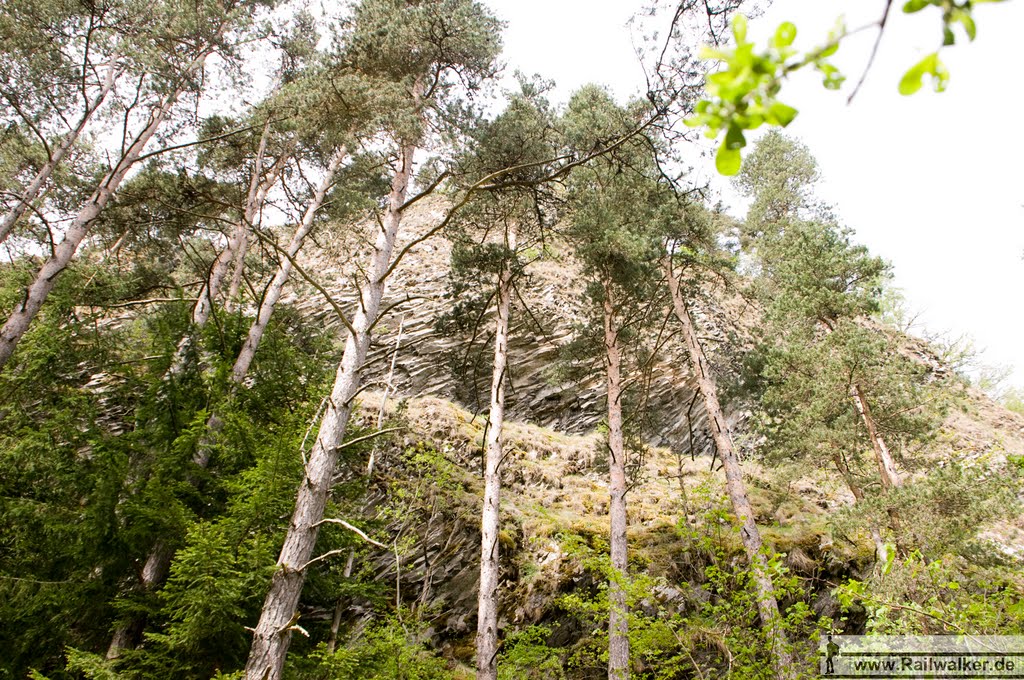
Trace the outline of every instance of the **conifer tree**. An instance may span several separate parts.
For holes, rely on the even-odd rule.
[[[708,220],[699,208],[680,209],[680,216],[669,231],[665,255],[661,257],[663,273],[670,293],[673,312],[681,327],[689,360],[708,418],[711,435],[726,478],[726,489],[751,571],[759,617],[773,656],[775,678],[785,680],[796,676],[788,640],[784,632],[774,586],[763,544],[750,501],[732,434],[723,414],[714,372],[699,338],[694,321],[692,298],[706,271],[702,271],[713,259],[714,245]]]
[[[571,217],[567,235],[588,279],[587,300],[600,324],[591,339],[600,349],[606,383],[609,471],[610,514],[609,651],[609,680],[622,680],[630,676],[630,652],[628,628],[627,455],[627,439],[624,411],[627,355],[642,336],[657,289],[657,263],[660,245],[657,221],[662,194],[657,185],[653,155],[646,139],[639,135],[574,170],[569,179],[568,201]],[[646,114],[646,106],[637,105],[629,109],[618,106],[605,91],[591,84],[574,93],[562,123],[568,144],[579,156],[603,148],[637,127],[636,121]]]
[[[315,226],[317,217],[344,167],[363,141],[372,141],[371,135],[377,133],[390,108],[401,106],[401,93],[391,81],[364,76],[344,53],[322,57],[294,75],[275,96],[277,107],[303,111],[302,120],[295,125],[300,151],[312,161],[312,168],[303,171],[312,175],[313,168],[321,177],[306,200],[302,215],[285,247],[275,244],[277,268],[260,301],[257,313],[231,370],[231,381],[237,385],[243,381],[294,267],[294,261]]]
[[[145,74],[138,93],[140,99],[149,101],[148,110],[134,135],[125,134],[119,155],[71,221],[62,240],[39,270],[21,302],[16,305],[0,331],[0,370],[5,366],[61,274],[69,265],[82,242],[90,232],[94,223],[129,173],[138,162],[149,142],[168,119],[180,97],[197,88],[206,61],[213,52],[229,54],[230,46],[225,44],[225,36],[244,27],[251,18],[253,9],[266,2],[262,0],[233,0],[225,5],[180,3],[176,0],[169,0],[160,6],[160,31],[142,54],[150,71]],[[181,44],[188,45],[187,49],[180,49]]]
[[[893,338],[870,325],[869,317],[877,311],[888,265],[851,241],[851,232],[839,226],[827,208],[814,204],[810,184],[817,176],[816,164],[807,149],[773,131],[760,142],[738,182],[754,199],[747,226],[761,272],[754,285],[765,306],[765,339],[761,353],[762,401],[770,415],[766,421],[771,442],[789,450],[833,463],[858,501],[864,498],[864,485],[857,481],[856,451],[865,445],[872,451],[882,492],[903,486],[889,445],[925,435],[935,427],[936,409],[923,409],[920,405],[931,400],[923,366],[904,357]],[[885,549],[876,524],[869,526],[879,558]],[[900,522],[896,509],[889,507],[891,527],[899,534]]]
[[[230,165],[248,166],[248,171],[240,174],[248,179],[244,185],[247,189],[239,207],[239,215],[235,218],[227,236],[226,244],[215,257],[203,281],[191,314],[191,327],[180,343],[167,373],[170,377],[184,370],[193,335],[207,324],[223,291],[225,280],[231,281],[225,297],[228,304],[237,296],[244,265],[244,258],[248,243],[248,234],[254,227],[267,199],[268,194],[281,178],[292,155],[295,142],[287,133],[283,134],[272,125],[273,110],[253,112],[263,123],[252,126],[262,130],[248,159],[243,149],[236,146],[225,154]],[[273,141],[277,142],[277,153],[272,155],[268,146]],[[226,159],[217,159],[214,163],[220,165]],[[224,121],[217,120],[218,127],[223,127]],[[206,465],[197,458],[197,465]],[[206,156],[220,155],[215,151]],[[232,167],[232,172],[240,169]]]
[[[269,193],[282,178],[294,155],[297,142],[294,125],[281,124],[289,118],[277,98],[273,96],[250,112],[245,125],[229,118],[214,116],[205,122],[200,136],[215,139],[228,131],[229,136],[217,143],[203,146],[198,155],[200,170],[212,170],[214,174],[229,177],[221,184],[246,188],[235,216],[224,248],[216,256],[202,280],[199,293],[192,307],[189,324],[177,346],[162,380],[166,382],[180,379],[188,367],[189,358],[198,358],[198,372],[208,381],[213,382],[214,360],[202,346],[201,335],[213,312],[228,272],[232,273],[225,309],[236,299],[243,272],[245,251],[250,231],[256,229]],[[158,536],[139,573],[138,588],[143,592],[151,592],[163,584],[169,572],[174,552],[172,536]],[[301,12],[292,31],[305,30],[308,34],[297,40],[286,32],[282,37],[282,66],[276,75],[278,82],[291,80],[305,57],[310,56],[310,41],[315,42],[315,31]],[[188,486],[197,486],[197,476],[209,465],[213,443],[212,436],[222,423],[214,409],[207,422],[208,431],[196,444],[192,457],[193,468],[184,476]],[[106,655],[108,659],[116,659],[124,649],[133,646],[138,638],[143,621],[138,617],[125,621],[116,628]],[[250,129],[249,134],[236,134],[235,129]]]
[[[22,156],[10,178],[12,202],[7,202],[0,223],[0,241],[6,239],[21,218],[33,208],[36,200],[49,186],[54,173],[58,171],[127,69],[134,35],[150,23],[138,2],[83,3],[13,0],[6,4],[0,19],[0,39],[7,47],[0,69],[0,115],[31,136],[31,148],[43,152],[38,160]]]
[[[366,73],[399,81],[408,91],[405,110],[393,111],[392,133],[396,154],[391,188],[365,281],[360,284],[360,301],[348,330],[344,353],[297,496],[295,509],[257,627],[246,668],[247,679],[278,680],[281,676],[305,576],[305,569],[311,560],[331,484],[338,451],[354,406],[371,332],[376,322],[387,277],[394,265],[392,254],[413,175],[413,157],[423,137],[423,121],[431,105],[441,100],[445,91],[453,88],[449,78],[453,71],[468,80],[488,75],[498,46],[497,23],[479,4],[462,0],[407,2],[401,0],[366,0],[355,9],[352,30],[347,37],[347,53]]]
[[[472,144],[460,169],[470,182],[508,168],[522,168],[501,175],[498,188],[476,194],[464,205],[454,223],[453,278],[459,301],[458,316],[481,317],[493,299],[495,306],[493,317],[494,346],[490,390],[490,401],[484,446],[484,494],[481,518],[481,551],[476,648],[477,679],[495,680],[497,676],[498,633],[498,580],[500,569],[500,509],[504,419],[513,292],[524,273],[523,252],[544,242],[545,188],[541,185],[555,152],[551,115],[537,85],[523,82],[522,92],[512,97],[506,109],[494,120],[484,124],[472,135]]]

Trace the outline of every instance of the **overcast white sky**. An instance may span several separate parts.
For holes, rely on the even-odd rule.
[[[1024,324],[1020,294],[1024,283],[1024,190],[1020,168],[1024,153],[1019,121],[1024,107],[1019,61],[1012,50],[1024,21],[1024,2],[981,4],[975,11],[978,27],[977,43],[957,45],[942,52],[953,76],[945,94],[922,92],[908,99],[895,90],[902,72],[941,42],[941,23],[935,10],[904,18],[897,1],[876,63],[858,97],[847,107],[845,93],[826,92],[812,73],[787,84],[783,99],[801,111],[787,132],[803,140],[818,159],[824,178],[817,195],[837,206],[845,222],[856,230],[859,240],[894,264],[897,282],[929,331],[971,334],[983,350],[985,363],[1015,365],[1014,383],[1024,387]],[[507,23],[504,59],[510,68],[542,75],[558,83],[553,99],[563,102],[574,88],[591,81],[606,84],[621,100],[640,91],[644,82],[626,22],[647,0],[483,0]],[[884,8],[883,0],[778,0],[750,27],[761,43],[783,19],[793,21],[799,29],[798,47],[821,43],[838,16],[845,14],[850,28],[875,20]],[[859,77],[874,35],[866,33],[845,44],[836,60],[851,82]],[[727,201],[734,202],[727,182],[716,176],[710,156],[698,170],[698,176],[712,179]]]

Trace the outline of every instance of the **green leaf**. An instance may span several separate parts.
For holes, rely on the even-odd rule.
[[[845,80],[845,76],[833,65],[823,61],[817,61],[815,66],[823,76],[823,84],[826,89],[833,90],[839,89]]]
[[[700,127],[704,125],[704,116],[693,116],[684,119],[684,124],[688,127],[693,128]]]
[[[970,41],[974,41],[977,33],[976,25],[971,14],[966,11],[959,11],[957,18],[963,26],[966,33]]]
[[[728,128],[724,142],[724,145],[731,150],[737,150],[746,146],[746,141],[743,132],[739,125],[734,123]]]
[[[931,74],[934,79],[933,87],[935,92],[939,93],[944,92],[948,85],[949,77],[949,72],[942,61],[939,59],[936,53]]]
[[[912,67],[904,74],[899,83],[898,90],[901,95],[908,96],[913,94],[920,90],[923,84],[923,76],[927,73],[931,72],[937,59],[937,54],[933,53],[925,57]]]
[[[942,46],[950,46],[955,44],[955,36],[952,30],[947,26],[943,26],[943,39]]]
[[[881,569],[881,574],[886,575],[891,571],[896,555],[896,550],[894,544],[886,543],[883,547],[885,554],[883,559],[883,563]]]
[[[819,58],[825,58],[829,57],[833,55],[838,51],[839,45],[838,40],[832,42],[820,50]]]
[[[707,60],[730,61],[732,54],[730,51],[718,49],[705,45],[700,48],[698,55],[701,60]]]
[[[903,6],[903,12],[909,14],[917,12],[932,4],[927,0],[908,0]]]
[[[736,44],[739,45],[746,42],[747,32],[747,20],[745,16],[741,14],[737,14],[734,18],[732,24],[732,28]]]
[[[726,176],[732,176],[738,173],[742,162],[741,155],[738,149],[729,149],[724,142],[719,147],[716,157],[716,168],[721,175]]]
[[[778,48],[790,46],[794,41],[797,34],[797,27],[792,23],[787,21],[780,24],[776,30],[772,43],[774,47]]]
[[[782,127],[788,126],[798,114],[798,110],[781,102],[774,102],[769,109],[770,114],[776,119],[776,124]]]

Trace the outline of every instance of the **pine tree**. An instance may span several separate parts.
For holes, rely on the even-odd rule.
[[[211,54],[218,51],[226,55],[230,49],[223,38],[233,30],[242,28],[256,6],[264,3],[260,0],[236,0],[224,6],[178,4],[176,0],[169,0],[159,8],[167,14],[156,13],[161,20],[156,38],[136,55],[150,70],[145,73],[138,92],[139,99],[148,100],[149,108],[133,135],[125,135],[119,155],[71,220],[63,239],[39,270],[20,303],[16,305],[0,331],[0,370],[6,365],[18,343],[39,311],[60,275],[70,264],[82,242],[90,232],[93,225],[128,174],[137,164],[149,142],[161,128],[182,95],[197,88],[204,65]],[[173,47],[174,51],[160,52],[160,47]],[[188,49],[176,49],[180,43],[189,44]]]
[[[296,500],[294,512],[254,637],[245,673],[249,679],[277,680],[281,675],[305,575],[305,569],[312,556],[333,477],[338,447],[344,437],[359,386],[360,377],[392,261],[393,250],[413,174],[413,157],[423,136],[422,125],[429,108],[451,85],[447,79],[453,71],[467,78],[486,76],[498,46],[497,23],[477,4],[460,0],[408,3],[397,0],[368,0],[356,8],[347,51],[351,58],[368,74],[400,81],[408,90],[407,111],[393,111],[393,134],[396,151],[395,172],[366,278],[360,287],[360,304],[349,326],[345,349]]]
[[[128,67],[126,53],[131,51],[132,34],[148,24],[140,3],[128,2],[93,4],[12,0],[6,4],[0,19],[0,40],[9,47],[0,68],[0,111],[4,117],[33,138],[33,145],[42,151],[41,162],[23,156],[11,178],[13,201],[7,204],[0,222],[0,241],[6,239],[22,217],[34,208],[35,201],[51,187],[51,182]]]
[[[877,310],[888,265],[851,241],[851,232],[837,225],[829,209],[814,205],[808,182],[816,178],[816,165],[807,150],[776,133],[770,133],[751,156],[751,170],[745,168],[739,184],[753,194],[756,208],[749,217],[760,274],[755,284],[765,307],[765,339],[760,356],[767,429],[775,446],[834,463],[856,499],[864,499],[864,485],[857,482],[856,451],[865,444],[872,451],[883,491],[903,486],[890,445],[925,435],[935,427],[936,409],[920,409],[920,405],[931,400],[924,367],[901,354],[897,339],[872,326],[869,317]],[[870,528],[879,557],[884,549],[877,525]],[[897,510],[890,508],[890,526],[899,534],[900,522]]]
[[[476,648],[477,679],[494,680],[497,676],[498,634],[498,580],[501,567],[499,533],[504,420],[513,291],[524,278],[524,252],[543,245],[547,206],[542,183],[556,152],[551,115],[537,85],[521,82],[522,92],[511,98],[507,108],[493,120],[484,124],[472,134],[472,141],[459,172],[470,185],[478,179],[512,167],[520,170],[503,173],[498,181],[499,188],[474,194],[461,210],[454,222],[453,282],[459,305],[456,316],[480,318],[494,300],[493,327],[494,345],[489,407],[484,448],[484,494],[481,518],[481,551]]]
[[[707,276],[709,265],[713,266],[715,246],[708,219],[697,206],[682,210],[669,231],[662,268],[669,289],[673,311],[683,331],[683,339],[700,396],[703,400],[715,449],[724,469],[727,492],[751,570],[759,616],[773,655],[775,677],[781,680],[795,677],[795,670],[789,644],[783,627],[775,589],[766,554],[750,501],[732,434],[723,414],[714,372],[699,338],[694,321],[692,298],[696,289]]]
[[[606,381],[611,539],[610,544],[611,571],[609,586],[609,679],[622,680],[629,677],[630,665],[628,589],[627,494],[627,436],[624,419],[625,384],[628,353],[643,335],[643,329],[650,320],[651,300],[657,299],[657,264],[661,237],[656,227],[661,193],[654,179],[656,175],[650,148],[645,137],[637,136],[574,170],[569,179],[568,201],[571,218],[566,234],[588,280],[587,301],[597,318],[590,340],[600,351]],[[596,86],[587,86],[573,94],[562,124],[569,145],[579,157],[603,148],[637,128],[637,121],[647,113],[641,104],[630,110],[618,106],[605,91]]]

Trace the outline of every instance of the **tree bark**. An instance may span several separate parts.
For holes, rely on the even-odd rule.
[[[609,588],[609,680],[627,680],[629,676],[630,645],[628,635],[628,608],[626,587],[628,560],[625,455],[622,408],[621,354],[617,329],[615,325],[613,290],[611,284],[606,281],[604,287],[603,313],[607,399],[609,464],[610,484],[610,556],[612,573]]]
[[[858,412],[865,424],[868,431],[879,472],[882,485],[885,490],[902,486],[902,481],[896,469],[894,461],[884,439],[879,432],[866,398],[860,386],[855,384],[850,387],[850,394]]]
[[[280,157],[264,179],[262,176],[262,164],[270,126],[268,121],[265,126],[245,203],[241,220],[235,224],[226,244],[212,264],[209,275],[203,284],[192,311],[192,329],[204,327],[213,311],[214,304],[219,295],[229,268],[234,263],[234,271],[228,295],[229,302],[237,294],[241,280],[248,240],[248,231],[257,212],[263,205],[270,190],[280,176],[287,154]],[[179,342],[165,377],[177,375],[184,370],[191,336],[187,333]],[[197,449],[196,463],[202,467],[207,464],[199,454],[202,449]]]
[[[833,460],[838,470],[844,479],[856,502],[861,502],[864,498],[863,490],[856,482],[847,462],[839,451],[833,453]],[[868,528],[875,548],[876,560],[882,560],[885,556],[885,544],[882,538],[880,530],[873,521]]]
[[[157,584],[161,583],[167,578],[174,553],[173,549],[163,540],[159,540],[147,558],[139,578],[140,587],[145,591],[149,591]],[[137,617],[136,619],[122,622],[115,630],[106,654],[106,659],[110,660],[118,658],[124,650],[133,647],[141,635],[144,625],[144,617]]]
[[[109,94],[123,69],[117,64],[116,59],[112,58],[103,82],[93,98],[87,101],[85,110],[75,127],[64,137],[33,179],[25,188],[14,207],[5,214],[0,222],[0,242],[6,239],[16,224],[29,209],[34,201],[68,153],[72,149],[91,118]]]
[[[261,212],[266,200],[266,196],[283,174],[285,166],[296,144],[294,139],[288,144],[268,171],[266,177],[263,177],[263,164],[270,133],[270,121],[268,117],[261,138],[243,214],[242,221],[239,225],[238,240],[234,249],[232,267],[233,273],[224,307],[231,312],[239,296],[244,272],[244,259],[247,252],[249,231],[254,228],[257,221],[257,214]]]
[[[497,591],[500,568],[500,543],[499,538],[501,479],[500,466],[503,454],[503,431],[510,314],[513,275],[510,264],[506,260],[498,276],[494,355],[492,375],[491,398],[486,439],[483,506],[481,522],[481,554],[478,605],[478,625],[476,647],[478,680],[496,680],[498,647],[497,628]],[[515,252],[515,232],[510,230],[508,236],[508,247]]]
[[[864,392],[858,383],[854,382],[849,387],[849,395],[868,432],[878,468],[882,486],[884,490],[902,486],[902,481],[896,469],[895,464],[888,447],[880,433],[873,417]],[[826,333],[830,335],[834,332],[834,320],[819,317],[819,321]]]
[[[781,680],[787,680],[796,677],[792,659],[782,622],[766,558],[762,550],[762,541],[754,517],[754,513],[747,494],[739,461],[728,426],[723,416],[715,385],[706,356],[697,336],[687,303],[682,294],[679,282],[671,268],[671,264],[666,261],[663,266],[672,298],[673,310],[682,327],[684,340],[711,426],[711,432],[726,476],[726,488],[740,531],[741,539],[748,557],[756,593],[759,615],[771,646],[775,664],[775,676]]]
[[[279,266],[262,302],[256,318],[251,326],[246,340],[234,364],[232,371],[232,380],[237,384],[243,382],[264,334],[276,305],[281,296],[292,269],[292,259],[297,255],[312,227],[316,213],[322,205],[327,192],[333,183],[336,174],[347,155],[347,147],[340,147],[329,162],[324,176],[308,206],[298,227],[292,237],[286,251],[287,255],[279,258]]]
[[[266,179],[262,178],[263,161],[270,133],[270,122],[268,118],[262,132],[246,198],[241,220],[235,224],[225,247],[214,261],[209,275],[201,290],[196,304],[193,308],[192,322],[196,326],[202,327],[207,322],[230,264],[235,262],[235,274],[240,278],[242,265],[238,260],[238,252],[244,252],[247,241],[247,232],[257,211],[278,177],[276,163]]]
[[[347,156],[347,149],[342,147],[337,152],[329,164],[324,177],[314,195],[287,249],[288,256],[281,258],[279,266],[263,300],[256,318],[251,326],[246,340],[237,357],[232,369],[231,380],[236,387],[244,381],[275,307],[280,298],[292,268],[291,258],[296,256],[312,226],[316,211],[321,207],[325,196],[332,183],[338,169]],[[206,426],[207,432],[199,441],[193,460],[200,468],[205,468],[209,463],[215,438],[222,428],[223,424],[217,413],[213,412],[209,416]]]
[[[362,288],[360,303],[352,323],[354,333],[349,332],[343,356],[314,446],[305,469],[305,476],[299,487],[295,510],[293,514],[254,636],[245,671],[247,680],[280,680],[305,576],[305,569],[312,556],[328,496],[337,458],[338,447],[344,435],[360,383],[361,373],[369,345],[371,330],[377,318],[396,237],[402,217],[401,210],[411,178],[415,144],[409,142],[402,147],[399,158],[400,166],[392,181],[387,210],[375,243],[368,279]]]
[[[249,229],[251,228],[252,222],[246,219],[247,228],[242,231],[240,242],[234,253],[232,264],[232,275],[225,300],[224,306],[227,313],[233,312],[238,301],[245,268],[245,258],[248,248]]]
[[[335,651],[345,602],[344,598],[339,598],[335,604],[329,636],[327,643],[327,652],[332,655]],[[347,580],[351,577],[354,564],[354,548],[349,553],[343,573],[343,578]]]
[[[31,323],[55,285],[58,277],[68,266],[82,241],[129,171],[140,157],[144,148],[160,127],[177,99],[186,88],[180,84],[152,109],[145,126],[134,138],[115,166],[106,174],[90,197],[80,209],[67,231],[64,238],[41,268],[34,281],[27,290],[24,298],[15,308],[0,331],[0,370],[4,367]],[[192,70],[198,70],[205,61],[205,54],[193,63]]]

